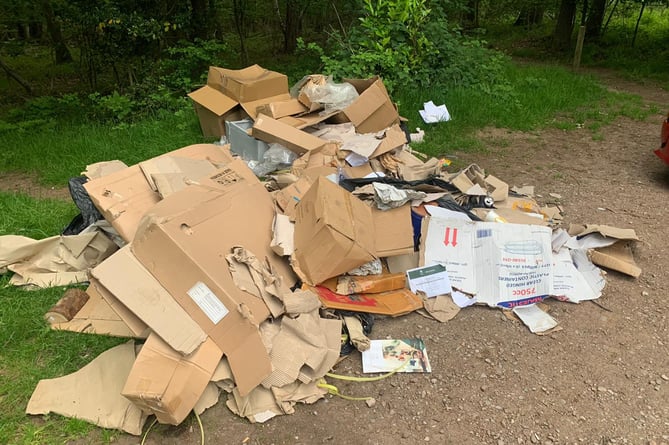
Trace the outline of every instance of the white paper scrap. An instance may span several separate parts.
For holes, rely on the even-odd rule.
[[[407,275],[410,290],[415,293],[419,291],[423,292],[429,298],[451,293],[452,289],[446,267],[440,264],[425,266],[408,270]]]
[[[532,305],[517,307],[513,308],[513,311],[530,330],[533,333],[539,333],[547,331],[557,326],[557,321],[552,317],[534,304]]]
[[[430,123],[445,122],[451,120],[450,114],[444,104],[437,106],[431,101],[424,103],[424,109],[418,111],[425,123]]]
[[[462,308],[474,305],[476,302],[476,298],[471,297],[461,292],[457,291],[452,291],[451,296],[453,301],[458,307]]]

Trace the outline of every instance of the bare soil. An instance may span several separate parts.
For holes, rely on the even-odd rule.
[[[669,196],[669,168],[651,153],[658,144],[662,113],[641,122],[622,117],[603,130],[604,140],[595,140],[588,129],[569,131],[547,129],[529,134],[490,128],[480,132],[489,152],[478,154],[458,154],[459,160],[474,162],[512,185],[535,185],[541,200],[561,203],[566,223],[600,223],[634,228],[641,239],[634,254],[644,272],[638,280],[610,271],[604,293],[597,303],[573,304],[549,300],[550,311],[563,329],[547,336],[535,336],[523,325],[505,318],[500,310],[475,306],[461,311],[452,321],[442,324],[414,313],[404,317],[377,319],[371,338],[420,336],[425,340],[433,371],[429,374],[402,374],[374,383],[335,382],[344,395],[375,397],[374,406],[330,396],[312,405],[297,405],[295,414],[277,417],[264,424],[253,424],[232,414],[225,406],[225,396],[201,416],[207,443],[212,444],[483,444],[505,445],[514,444],[669,444],[669,299],[669,274],[663,271],[667,264],[667,200]],[[145,443],[149,444],[199,444],[199,427],[193,417],[178,427],[155,426]],[[632,92],[669,110],[669,94],[659,88],[622,81],[605,73],[604,82],[615,90]],[[338,374],[360,375],[361,361],[355,353],[335,367]],[[141,440],[123,435],[115,443],[136,444]],[[81,443],[99,442],[98,432]]]

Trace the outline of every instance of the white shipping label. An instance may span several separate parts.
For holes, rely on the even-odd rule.
[[[215,325],[230,312],[225,306],[208,287],[207,285],[201,282],[197,282],[187,293],[191,298]]]

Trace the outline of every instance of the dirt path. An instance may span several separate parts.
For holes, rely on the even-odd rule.
[[[588,130],[565,131],[549,129],[529,134],[490,129],[481,132],[490,152],[484,155],[459,154],[460,158],[476,163],[513,185],[533,184],[539,195],[560,194],[566,222],[601,223],[634,228],[642,241],[637,245],[636,258],[644,273],[636,280],[611,272],[600,305],[589,303],[573,304],[549,300],[550,311],[564,330],[545,336],[532,335],[523,325],[506,319],[499,310],[477,307],[462,310],[454,320],[441,324],[414,314],[397,319],[379,319],[375,325],[372,338],[420,336],[425,340],[434,372],[427,375],[400,375],[375,383],[338,383],[343,394],[375,397],[375,406],[330,397],[313,405],[297,405],[295,414],[276,418],[264,424],[253,424],[230,413],[223,400],[202,415],[207,444],[424,444],[656,444],[669,444],[669,313],[667,261],[667,200],[669,196],[669,169],[651,153],[658,143],[661,113],[641,122],[620,118],[604,130],[604,140],[594,140]],[[174,444],[199,443],[199,428],[193,418],[176,428],[155,427],[146,444]],[[607,77],[606,82],[618,90],[632,92],[669,108],[668,92]],[[361,367],[359,356],[353,354],[334,370],[341,374],[358,374]],[[115,443],[136,444],[139,439],[122,436]]]

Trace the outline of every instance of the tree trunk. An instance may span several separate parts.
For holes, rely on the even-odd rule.
[[[190,20],[191,36],[193,38],[197,38],[205,40],[210,39],[212,35],[211,28],[211,22],[208,17],[210,13],[207,0],[190,0],[191,8],[191,16]]]
[[[248,5],[247,0],[233,0],[233,11],[235,27],[239,38],[240,46],[240,58],[243,66],[248,65],[248,51],[245,43],[246,33],[246,12]]]
[[[645,9],[646,4],[646,0],[642,0],[640,12],[637,20],[631,44],[632,47],[634,47],[635,43],[638,33],[639,25]]]
[[[553,45],[556,50],[565,50],[570,47],[574,24],[574,21],[576,13],[576,0],[561,0],[556,26],[553,35]]]
[[[50,0],[41,0],[40,3],[43,14],[44,14],[47,27],[55,53],[55,58],[56,64],[61,64],[73,61],[72,56],[65,42],[60,25],[52,7]]]
[[[464,27],[472,29],[479,27],[479,22],[480,0],[468,0],[467,7],[464,19]]]
[[[588,14],[586,22],[586,41],[590,42],[598,40],[601,36],[603,21],[607,4],[607,0],[592,0],[590,4],[591,5]]]
[[[542,23],[544,14],[544,7],[536,5],[532,6],[526,6],[522,8],[515,22],[514,21],[514,26],[520,26],[528,28],[531,28]]]

